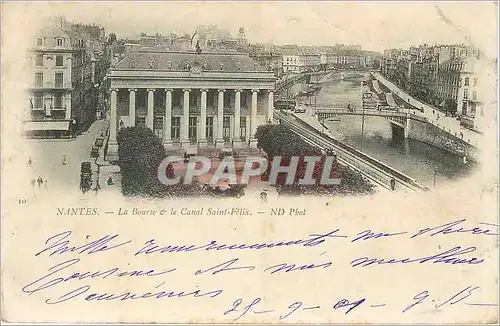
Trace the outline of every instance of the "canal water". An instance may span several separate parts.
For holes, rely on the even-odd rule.
[[[373,117],[365,116],[362,151],[378,160],[383,162],[419,181],[430,188],[437,187],[448,180],[462,178],[471,172],[472,167],[470,163],[464,164],[461,157],[427,144],[409,139],[398,142],[393,141],[390,123],[384,117]],[[359,109],[361,94],[361,78],[350,80],[334,80],[323,83],[323,88],[316,94],[316,106],[346,107],[350,103]],[[335,138],[359,150],[361,146],[362,132],[362,116],[342,116],[340,121],[324,123]],[[314,104],[315,98],[300,98],[298,102]]]

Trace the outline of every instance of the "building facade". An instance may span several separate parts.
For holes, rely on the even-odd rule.
[[[28,70],[31,75],[32,84],[28,87],[28,99],[29,103],[24,126],[25,133],[30,136],[69,136],[70,128],[74,122],[72,118],[75,113],[73,109],[73,84],[72,84],[74,60],[84,45],[77,40],[72,40],[66,32],[56,26],[49,26],[40,30],[34,41],[28,57],[30,66]]]
[[[405,50],[393,49],[384,51],[382,71],[384,75],[414,96],[423,101],[442,109],[450,113],[458,115],[471,121],[467,124],[477,129],[473,120],[480,120],[484,114],[483,109],[484,105],[482,95],[479,90],[480,82],[477,73],[480,54],[479,49],[461,44],[451,45],[439,45],[429,46],[425,44]]]
[[[101,92],[97,91],[103,81],[110,59],[103,57],[110,52],[104,50],[103,40],[106,36],[103,28],[91,25],[63,23],[64,29],[55,25],[48,26],[40,30],[34,41],[28,56],[29,73],[32,83],[28,88],[28,99],[27,112],[24,124],[24,131],[27,136],[40,137],[54,137],[71,136],[87,128],[96,118],[96,110],[103,107],[104,99]]]
[[[151,128],[163,141],[167,148],[201,148],[205,147],[232,148],[256,147],[254,136],[257,126],[273,121],[273,95],[275,78],[273,72],[264,70],[246,54],[206,52],[201,53],[164,51],[165,52],[137,51],[129,54],[113,67],[107,77],[110,83],[110,131],[108,155],[112,156],[117,153],[116,137],[120,128],[131,126],[141,126]]]
[[[284,72],[299,72],[300,68],[299,62],[299,55],[283,55],[282,61],[283,69]]]

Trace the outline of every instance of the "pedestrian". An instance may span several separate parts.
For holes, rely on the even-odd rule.
[[[32,178],[30,182],[33,188],[34,188],[36,183],[36,179],[34,178]]]
[[[262,191],[260,195],[262,202],[267,202],[267,193],[264,191]]]
[[[395,186],[396,182],[394,178],[391,178],[390,182],[391,190],[393,191],[395,190]]]
[[[43,180],[40,175],[37,180],[37,182],[40,189],[43,183]]]
[[[27,166],[31,167],[29,166],[31,166],[33,162],[30,156],[27,162]]]
[[[63,153],[62,159],[62,163],[61,161],[62,165],[66,165],[67,161],[66,157]]]
[[[107,181],[107,184],[110,185],[114,185],[114,182],[112,176],[110,176]]]
[[[48,183],[46,179],[44,183],[45,190],[48,190]]]

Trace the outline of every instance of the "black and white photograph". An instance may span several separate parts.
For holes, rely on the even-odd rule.
[[[1,2],[2,28],[2,322],[125,323],[498,323],[498,2],[457,2],[267,1],[21,2]]]

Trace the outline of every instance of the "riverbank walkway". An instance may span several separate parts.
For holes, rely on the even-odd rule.
[[[397,97],[408,104],[416,108],[416,114],[422,117],[427,118],[427,122],[444,131],[459,138],[473,146],[478,148],[483,138],[482,134],[472,130],[462,127],[457,119],[449,116],[447,116],[433,107],[414,98],[401,89],[377,72],[372,72],[372,74],[379,82],[385,86]]]

